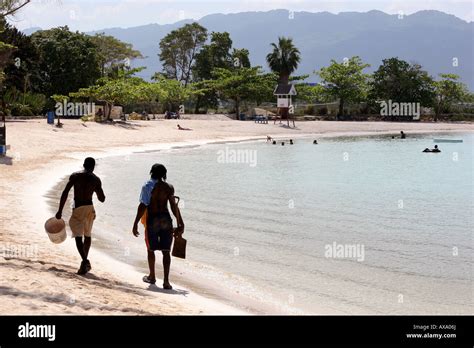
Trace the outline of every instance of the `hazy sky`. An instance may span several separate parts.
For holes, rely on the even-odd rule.
[[[474,16],[473,0],[326,0],[322,1],[318,0],[34,0],[13,18],[9,21],[21,29],[32,27],[39,27],[46,29],[66,24],[73,30],[87,31],[113,27],[129,27],[153,23],[165,24],[175,22],[182,19],[198,19],[206,15],[216,13],[230,13],[250,11],[266,11],[274,9],[287,9],[295,12],[300,11],[318,12],[325,11],[336,13],[347,11],[365,12],[374,9],[393,14],[401,13],[408,14],[422,10],[434,9],[453,14],[467,21],[472,21]]]

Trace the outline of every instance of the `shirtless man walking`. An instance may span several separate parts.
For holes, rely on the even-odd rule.
[[[155,250],[161,250],[163,257],[163,266],[164,272],[163,289],[172,289],[169,279],[170,266],[171,260],[170,252],[173,239],[173,233],[180,236],[184,231],[184,223],[175,199],[173,186],[166,182],[167,169],[161,164],[154,164],[150,170],[151,179],[143,185],[140,196],[140,201],[134,223],[132,232],[135,237],[139,237],[138,224],[144,215],[145,227],[145,239],[147,247],[149,270],[149,275],[143,276],[143,281],[150,284],[156,284],[155,267]],[[172,221],[171,216],[168,210],[168,201],[179,226],[173,231]]]
[[[91,270],[91,265],[88,259],[88,255],[91,245],[91,234],[93,222],[96,216],[93,204],[92,197],[95,192],[100,202],[105,202],[105,196],[102,187],[101,180],[93,173],[95,166],[95,160],[90,157],[85,159],[83,166],[85,170],[73,173],[70,177],[68,182],[61,196],[60,203],[56,218],[61,219],[63,209],[67,199],[70,189],[74,186],[74,206],[69,224],[72,231],[72,235],[75,239],[77,248],[82,260],[80,267],[77,274],[83,275]]]

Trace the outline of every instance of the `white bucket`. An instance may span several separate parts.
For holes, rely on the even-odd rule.
[[[59,219],[59,220],[54,217],[52,218],[51,218],[46,221],[44,226],[49,238],[53,243],[57,244],[61,243],[65,241],[67,237],[66,230],[66,225],[63,219]]]

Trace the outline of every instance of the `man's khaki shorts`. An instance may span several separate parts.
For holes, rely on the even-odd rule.
[[[86,237],[91,237],[91,233],[94,220],[96,216],[95,211],[93,205],[86,205],[88,206],[83,206],[73,209],[71,217],[69,221],[69,225],[71,229],[73,238],[85,236]]]

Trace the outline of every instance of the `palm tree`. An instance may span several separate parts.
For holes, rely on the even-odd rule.
[[[288,84],[289,77],[297,68],[300,61],[300,51],[295,47],[291,38],[279,37],[278,40],[278,45],[272,42],[273,51],[266,56],[267,63],[272,71],[279,74],[279,84]]]

